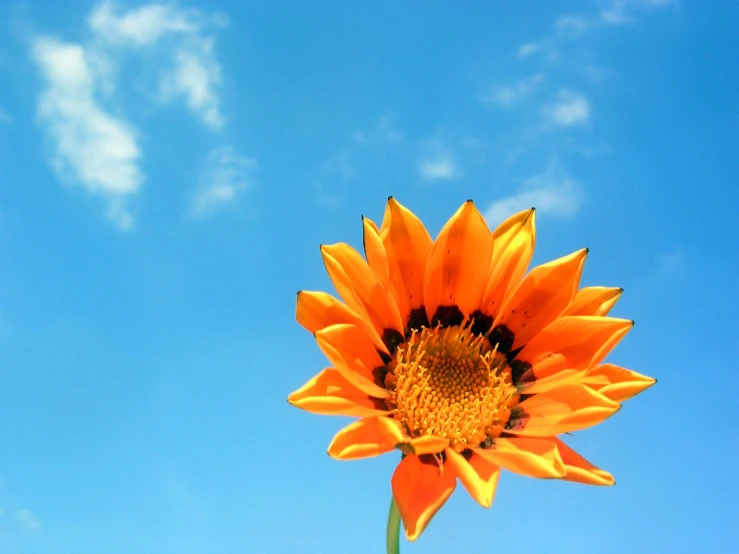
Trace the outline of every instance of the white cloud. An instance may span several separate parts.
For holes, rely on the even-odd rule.
[[[540,45],[535,42],[530,42],[522,44],[518,49],[517,53],[519,57],[524,58],[530,56],[536,52],[540,49]]]
[[[492,203],[484,212],[484,216],[489,225],[495,226],[514,213],[530,208],[534,206],[539,214],[547,214],[561,218],[571,217],[576,213],[582,202],[582,194],[579,186],[565,170],[552,161],[546,170],[523,181],[519,191],[515,194]]]
[[[112,2],[104,1],[95,7],[88,18],[88,25],[92,31],[109,42],[120,44],[132,43],[140,46],[153,44],[168,33],[191,33],[200,31],[195,12],[186,12],[177,8],[173,5],[157,4],[149,4],[119,15]]]
[[[247,158],[240,155],[230,146],[225,146],[214,149],[209,153],[207,164],[202,177],[200,188],[192,197],[185,215],[186,219],[203,219],[214,215],[220,211],[236,204],[240,195],[250,190],[253,185],[253,173],[257,166],[255,158]]]
[[[16,512],[16,515],[21,524],[27,529],[31,530],[35,530],[41,527],[41,523],[37,516],[27,509],[21,509]]]
[[[121,12],[110,2],[106,1],[94,8],[88,20],[88,24],[99,42],[115,47],[151,48],[168,37],[174,38],[167,45],[170,66],[163,72],[159,82],[160,99],[166,103],[182,97],[189,109],[206,125],[214,129],[221,129],[224,123],[220,108],[219,90],[222,70],[215,56],[214,39],[204,33],[204,28],[225,24],[225,18],[218,14],[208,17],[195,10],[185,10],[173,4],[148,4],[127,12]]]
[[[566,15],[558,18],[555,22],[555,28],[559,37],[565,39],[572,39],[578,37],[586,30],[588,25],[586,20],[583,17],[570,15]]]
[[[422,159],[419,164],[419,172],[422,178],[429,181],[448,180],[458,177],[459,171],[450,155],[447,152],[430,158]]]
[[[511,107],[533,91],[544,81],[545,77],[543,73],[536,73],[511,85],[501,85],[492,87],[489,92],[480,95],[480,100],[484,103],[493,103],[504,108],[509,108]]]
[[[544,118],[554,124],[565,127],[587,123],[590,117],[590,108],[588,100],[584,96],[565,90],[559,93],[557,102],[553,104],[542,106],[541,113]]]
[[[676,0],[612,0],[600,11],[600,18],[603,23],[611,25],[621,25],[629,23],[634,23],[637,19],[631,14],[635,11],[640,11],[660,9],[676,3]]]
[[[45,88],[38,101],[38,116],[50,140],[53,152],[52,163],[61,179],[79,181],[89,192],[104,196],[108,202],[108,217],[122,229],[129,229],[133,223],[133,217],[128,211],[126,199],[138,191],[144,179],[138,164],[141,154],[132,126],[124,120],[116,117],[104,110],[95,99],[95,76],[91,70],[85,48],[78,44],[60,42],[52,38],[40,37],[33,42],[33,56],[45,80]]]
[[[221,70],[213,54],[213,44],[211,40],[200,39],[193,45],[181,48],[176,52],[174,68],[163,77],[160,83],[160,88],[163,98],[167,100],[182,95],[186,100],[188,108],[199,116],[205,124],[215,129],[220,129],[223,125],[223,119],[220,112],[219,105],[220,101],[217,93],[221,80]]]

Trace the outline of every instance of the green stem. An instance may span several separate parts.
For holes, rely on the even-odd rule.
[[[387,543],[387,554],[400,554],[399,540],[399,536],[401,521],[399,512],[393,497],[391,503],[388,518],[386,539]]]

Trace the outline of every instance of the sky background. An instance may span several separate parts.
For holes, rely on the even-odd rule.
[[[739,551],[739,431],[737,314],[739,138],[739,3],[728,1],[615,0],[568,2],[277,2],[202,1],[165,3],[40,1],[0,4],[0,551],[8,554],[381,553],[395,455],[343,463],[326,456],[327,443],[346,420],[309,415],[287,405],[286,396],[327,365],[311,336],[293,320],[296,290],[332,290],[320,258],[318,244],[340,242],[361,246],[361,214],[381,221],[386,196],[392,195],[423,218],[433,236],[466,198],[473,198],[492,226],[514,211],[537,206],[538,239],[535,264],[590,247],[582,283],[626,288],[612,315],[635,319],[637,324],[608,360],[660,379],[603,425],[574,435],[570,444],[617,477],[610,489],[503,474],[493,507],[480,509],[460,487],[416,543],[401,545],[405,553],[679,553]]]

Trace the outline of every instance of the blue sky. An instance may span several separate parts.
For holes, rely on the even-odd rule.
[[[379,220],[388,194],[418,213],[434,235],[464,200],[472,197],[493,226],[511,211],[537,206],[537,264],[589,246],[583,283],[625,287],[613,315],[636,319],[636,326],[608,360],[660,379],[606,423],[571,437],[574,447],[616,476],[617,486],[605,489],[503,474],[493,508],[480,509],[460,488],[416,544],[403,544],[403,552],[666,553],[739,550],[736,508],[739,463],[737,323],[739,129],[738,4],[728,1],[604,0],[600,2],[456,3],[223,2],[5,2],[0,8],[0,461],[0,551],[11,554],[160,554],[274,552],[371,553],[381,551],[395,455],[357,462],[336,462],[325,455],[329,440],[345,421],[308,415],[287,405],[286,396],[327,364],[310,336],[293,321],[296,290],[330,290],[317,245],[342,241],[361,246],[361,214]]]

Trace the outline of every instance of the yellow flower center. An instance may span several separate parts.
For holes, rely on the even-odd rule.
[[[467,448],[489,444],[491,439],[499,435],[510,414],[509,406],[517,392],[511,381],[511,374],[504,356],[491,346],[486,337],[472,334],[467,325],[444,328],[439,327],[414,331],[409,339],[398,347],[395,358],[388,366],[387,385],[395,384],[388,404],[397,407],[396,418],[404,424],[412,437],[431,435],[447,438],[455,451],[461,452]]]

